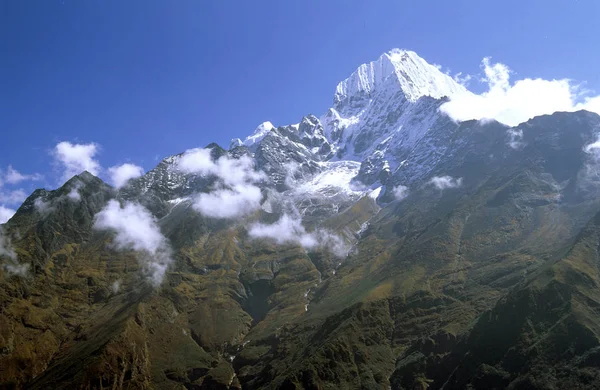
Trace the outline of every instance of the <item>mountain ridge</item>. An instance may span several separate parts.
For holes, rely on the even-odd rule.
[[[17,259],[0,252],[2,263],[29,267],[22,276],[0,266],[0,385],[10,388],[93,388],[238,389],[389,388],[398,389],[523,388],[546,389],[558,384],[564,388],[593,387],[600,373],[595,364],[600,343],[600,324],[594,315],[600,305],[597,245],[600,183],[594,174],[600,163],[590,146],[597,142],[600,115],[582,111],[539,116],[512,128],[495,121],[456,122],[438,110],[445,97],[405,95],[401,88],[371,88],[369,77],[356,81],[358,96],[340,112],[362,111],[355,123],[332,108],[326,121],[310,114],[297,125],[274,127],[263,125],[247,145],[239,141],[226,150],[215,144],[165,158],[152,170],[117,190],[89,173],[81,173],[54,191],[36,190],[1,229]],[[149,279],[148,268],[167,254],[169,263],[158,286]],[[126,222],[107,227],[98,223],[98,215],[109,211]],[[225,217],[198,206],[222,199],[217,208],[232,208]],[[148,236],[159,236],[160,245],[142,246]],[[245,208],[236,209],[238,196]]]

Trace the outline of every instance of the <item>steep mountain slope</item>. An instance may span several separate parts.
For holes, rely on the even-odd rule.
[[[337,87],[332,108],[320,118],[309,114],[297,124],[277,127],[265,122],[243,141],[234,139],[228,151],[214,144],[164,159],[157,167],[117,191],[85,171],[54,191],[36,190],[2,229],[0,239],[0,386],[8,388],[253,389],[424,388],[593,388],[598,379],[598,254],[600,207],[598,172],[600,159],[591,145],[598,139],[600,116],[584,111],[540,116],[513,128],[494,122],[454,122],[438,110],[449,97],[470,92],[412,52],[394,50],[363,66]]]

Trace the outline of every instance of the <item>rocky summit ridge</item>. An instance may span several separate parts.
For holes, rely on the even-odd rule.
[[[227,151],[215,143],[163,159],[155,168],[117,190],[85,171],[55,190],[36,190],[0,230],[0,387],[18,389],[266,389],[542,389],[599,388],[600,309],[600,207],[597,145],[600,116],[584,111],[539,116],[512,128],[494,121],[454,121],[438,110],[450,97],[470,92],[411,51],[394,50],[359,68],[336,88],[333,104],[322,117],[307,115],[297,124],[276,127],[266,121],[244,140],[234,140]]]

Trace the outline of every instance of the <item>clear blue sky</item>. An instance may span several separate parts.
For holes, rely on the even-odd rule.
[[[131,161],[150,170],[160,158],[214,141],[227,148],[230,138],[247,136],[260,123],[268,119],[276,125],[295,123],[308,113],[322,114],[331,104],[334,87],[358,66],[395,47],[414,50],[426,60],[456,72],[476,74],[484,55],[509,65],[519,77],[569,78],[587,82],[587,87],[600,92],[599,0],[490,1],[276,0],[270,1],[186,0],[168,1],[136,0],[45,0],[41,1],[3,0],[0,6],[0,170],[11,165],[23,173],[40,172],[47,180],[30,186],[56,184],[49,152],[58,141],[95,142],[103,146],[99,159],[104,167]]]

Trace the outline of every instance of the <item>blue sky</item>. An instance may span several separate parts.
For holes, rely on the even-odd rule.
[[[585,87],[600,92],[600,56],[597,42],[600,1],[565,1],[382,1],[337,0],[273,1],[184,0],[176,1],[83,1],[63,0],[27,1],[9,0],[0,2],[0,168],[6,174],[9,165],[21,173],[44,175],[42,180],[4,181],[0,193],[22,189],[28,194],[34,187],[55,187],[63,175],[53,163],[52,150],[60,142],[99,144],[96,157],[104,168],[131,161],[149,171],[160,158],[215,141],[227,148],[231,138],[245,136],[266,119],[277,125],[296,123],[307,113],[322,114],[331,104],[335,85],[360,65],[395,47],[411,49],[431,63],[437,63],[454,73],[480,74],[483,56],[508,65],[515,72],[513,77],[569,78],[579,82],[586,81]],[[14,208],[17,202],[0,202]],[[472,89],[484,88],[474,83]]]

